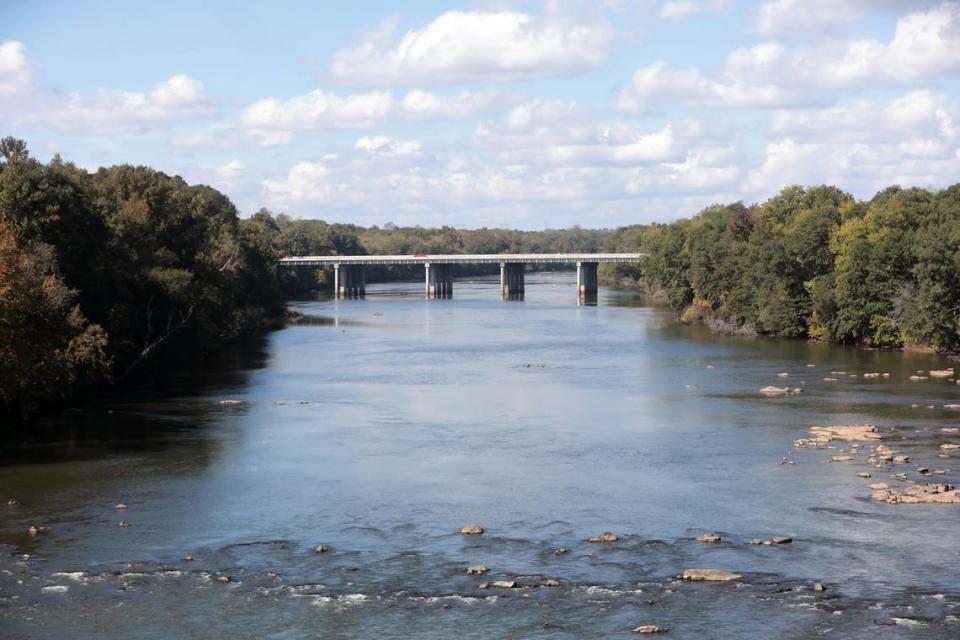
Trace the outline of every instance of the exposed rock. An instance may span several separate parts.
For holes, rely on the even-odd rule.
[[[784,378],[789,377],[790,374],[787,372],[781,372],[776,375],[779,377]]]
[[[611,532],[607,531],[593,537],[588,540],[588,542],[595,543],[601,543],[616,542],[619,538]]]
[[[930,471],[929,468],[925,467],[919,467],[915,470],[922,475],[929,475]]]
[[[764,541],[760,539],[754,538],[749,541],[749,544],[754,545],[760,545],[764,544]]]
[[[771,543],[775,545],[788,544],[792,543],[793,541],[791,537],[783,536],[775,536],[771,538]]]
[[[124,503],[119,503],[115,505],[115,509],[118,510],[125,510],[129,507]]]
[[[720,536],[714,533],[705,533],[697,536],[696,541],[704,543],[720,543],[722,540]]]
[[[216,576],[216,581],[222,583],[230,583],[232,579],[228,576],[224,575],[219,575],[221,576]]]
[[[741,579],[742,575],[722,570],[714,569],[686,569],[679,577],[684,580],[693,581],[718,581],[723,582]]]
[[[871,478],[871,473],[867,472],[861,472],[857,474],[859,478],[865,478],[863,479]]]
[[[892,474],[892,477],[898,480],[902,481],[906,481],[907,477],[906,473],[898,473]]]
[[[246,404],[246,402],[242,400],[230,399],[225,399],[220,401],[221,406],[242,406]]]
[[[893,457],[893,462],[896,464],[901,464],[909,462],[910,458],[906,455],[898,455]]]
[[[466,573],[470,575],[481,575],[487,572],[488,568],[482,564],[467,566]]]
[[[130,527],[133,525],[129,522],[124,520],[121,520],[118,524],[119,527],[128,528],[126,527]]]
[[[884,482],[875,482],[877,483],[872,483],[868,486],[871,490],[876,491],[884,490],[889,488],[888,484]]]
[[[949,504],[960,504],[960,494],[953,486],[943,483],[913,484],[901,490],[888,488],[888,489],[875,491],[872,496],[874,500],[882,501],[892,504],[907,504],[926,503]]]
[[[819,582],[818,582],[813,585],[813,590],[816,592],[823,592],[827,590],[827,586]]]
[[[838,378],[830,377],[827,377],[823,378],[824,383],[825,382],[837,382],[838,380]]]
[[[669,627],[663,627],[656,625],[642,625],[632,629],[632,633],[643,634],[648,634],[665,633],[669,631]]]
[[[831,462],[844,462],[853,460],[855,456],[849,455],[835,455],[831,457]]]
[[[314,550],[315,553],[320,554],[326,553],[330,551],[330,547],[328,545],[324,544],[320,544],[315,547]]]
[[[834,425],[832,426],[815,426],[810,428],[810,433],[812,437],[818,441],[829,442],[834,440],[847,441],[874,441],[882,439],[882,435],[874,425]]]
[[[944,370],[932,370],[928,371],[929,377],[938,378],[948,378],[954,375],[954,369],[946,369]]]
[[[960,404],[945,404],[944,407],[945,409],[954,410],[960,410]]]
[[[568,553],[568,549],[561,547],[554,549],[553,553],[556,555],[564,555]]]
[[[949,443],[945,443],[940,446],[941,451],[942,450],[956,450],[960,449],[960,444]]]
[[[511,589],[517,587],[517,582],[514,580],[500,580],[489,583],[487,586],[495,588],[500,588]]]
[[[799,388],[768,386],[760,389],[759,393],[766,396],[783,396],[800,394],[804,391]]]
[[[479,535],[484,532],[483,528],[478,524],[469,524],[463,527],[459,532],[463,535]]]
[[[548,587],[559,587],[561,583],[557,580],[553,579],[546,579],[541,582],[541,586]]]

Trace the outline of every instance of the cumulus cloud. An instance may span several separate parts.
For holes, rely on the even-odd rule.
[[[928,90],[916,90],[882,101],[859,99],[846,104],[820,109],[794,110],[776,110],[771,115],[771,131],[774,135],[809,140],[860,141],[871,141],[883,138],[900,140],[903,136],[952,139],[957,136],[955,123],[960,107],[940,93]]]
[[[679,20],[688,18],[699,14],[719,12],[727,8],[728,4],[727,0],[677,0],[665,2],[661,7],[658,14],[660,18],[670,20]]]
[[[335,187],[330,181],[330,169],[321,162],[305,162],[297,162],[288,172],[285,178],[263,180],[263,185],[267,194],[272,202],[283,204],[293,202],[319,202],[328,199],[334,191]]]
[[[89,96],[74,92],[66,94],[40,88],[32,82],[25,48],[20,42],[11,41],[0,44],[0,96],[6,96],[0,104],[0,113],[18,126],[38,126],[49,127],[62,132],[81,135],[108,135],[133,132],[140,133],[166,126],[183,119],[213,115],[217,110],[217,103],[205,94],[203,83],[184,74],[179,74],[157,83],[149,91],[129,91],[113,89],[102,89]]]
[[[487,111],[495,104],[495,94],[491,92],[464,91],[451,95],[440,95],[419,89],[411,90],[397,100],[390,91],[379,90],[342,96],[318,89],[304,95],[285,100],[270,98],[257,101],[243,110],[239,121],[246,131],[263,146],[291,142],[293,132],[315,130],[348,129],[368,129],[388,120],[413,121],[464,118],[478,115]]]
[[[449,11],[439,16],[420,29],[411,30],[400,36],[396,33],[396,20],[388,20],[364,37],[356,46],[338,51],[330,68],[332,77],[351,83],[378,84],[404,84],[428,81],[454,81],[478,79],[503,79],[547,76],[577,72],[603,65],[609,56],[614,35],[610,27],[601,23],[589,24],[574,20],[564,21],[554,17],[536,18],[521,12]]]
[[[104,89],[89,97],[76,93],[65,95],[39,95],[38,110],[20,115],[23,122],[47,125],[68,133],[81,134],[111,134],[131,132],[144,132],[171,124],[175,121],[200,116],[209,116],[216,112],[216,104],[204,94],[203,83],[184,75],[177,75],[156,84],[150,91],[140,92]]]
[[[15,41],[7,41],[0,44],[0,96],[8,96],[25,91],[30,86],[30,77],[25,48],[21,42]]]
[[[800,33],[829,33],[862,19],[871,10],[875,11],[887,9],[894,10],[916,8],[919,3],[915,0],[770,0],[761,4],[758,9],[754,26],[755,31],[766,36],[789,36]]]
[[[363,150],[373,154],[377,154],[389,156],[417,155],[421,153],[423,146],[420,142],[415,140],[403,141],[387,136],[379,135],[370,137],[361,137],[355,143],[354,148]]]
[[[640,114],[652,113],[675,101],[699,107],[753,107],[766,108],[822,105],[832,103],[840,92],[878,86],[899,86],[960,70],[960,3],[947,2],[929,10],[908,14],[898,19],[894,36],[887,44],[868,38],[834,45],[792,49],[775,40],[732,51],[714,73],[705,73],[698,69],[674,69],[662,61],[638,69],[616,97],[613,107],[624,112]]]

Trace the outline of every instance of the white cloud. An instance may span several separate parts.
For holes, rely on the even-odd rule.
[[[24,44],[17,41],[7,41],[0,44],[0,96],[16,94],[24,91],[29,87],[30,77]]]
[[[330,171],[324,164],[304,161],[296,164],[288,171],[286,178],[264,180],[263,185],[272,202],[286,203],[293,202],[316,202],[328,199],[334,191],[329,179]]]
[[[914,8],[923,3],[916,0],[771,0],[761,4],[757,12],[754,30],[762,35],[788,37],[800,33],[830,34],[839,28],[852,24],[866,16],[869,11],[907,9]]]
[[[330,71],[333,77],[351,83],[399,84],[476,79],[496,79],[546,76],[576,72],[602,65],[609,56],[614,35],[606,24],[587,24],[576,20],[563,21],[550,17],[538,19],[520,12],[478,12],[448,11],[418,30],[409,31],[397,38],[395,21],[388,21],[362,39],[358,45],[336,52]]]
[[[217,103],[205,95],[203,83],[186,75],[179,74],[157,83],[149,91],[128,91],[113,89],[101,89],[89,97],[76,92],[64,94],[37,87],[30,79],[29,63],[24,46],[14,40],[0,45],[0,95],[6,98],[0,105],[0,114],[17,126],[34,126],[54,129],[67,133],[81,135],[110,135],[133,132],[140,133],[170,125],[179,120],[212,115],[217,111]]]
[[[637,70],[615,99],[614,107],[624,112],[642,114],[654,112],[678,101],[696,107],[752,107],[767,108],[808,106],[832,103],[840,92],[880,86],[902,86],[927,78],[960,71],[960,3],[946,2],[933,9],[912,13],[898,18],[894,37],[887,44],[870,39],[791,50],[779,41],[770,41],[731,52],[716,72],[707,75],[698,69],[672,69],[662,61]]]
[[[875,141],[850,143],[837,140],[827,140],[810,142],[787,138],[768,144],[763,161],[751,170],[743,186],[743,192],[761,200],[774,194],[787,184],[834,184],[859,195],[867,197],[891,184],[911,186],[941,187],[951,183],[960,172],[960,161],[952,145],[940,140],[907,137],[899,140],[888,140],[882,137]]]
[[[801,137],[805,140],[859,141],[898,140],[905,136],[918,137],[943,137],[949,140],[957,135],[954,120],[960,109],[957,104],[950,101],[942,94],[927,90],[915,90],[882,102],[861,99],[842,105],[821,109],[799,110],[779,110],[771,113],[771,132],[778,136]]]
[[[652,133],[640,133],[630,127],[622,124],[616,127],[602,130],[598,139],[592,144],[562,144],[549,147],[544,150],[544,155],[549,161],[560,164],[573,164],[596,165],[617,164],[634,165],[666,161],[674,156],[674,138],[671,125],[667,125],[660,131]]]
[[[312,130],[347,129],[368,129],[388,120],[412,121],[465,118],[484,113],[494,106],[496,94],[489,92],[464,91],[449,96],[439,95],[419,89],[409,91],[398,101],[390,91],[380,90],[343,96],[317,89],[305,95],[285,100],[267,98],[251,104],[241,113],[240,123],[261,147],[291,142],[293,132]]]
[[[691,17],[698,14],[719,12],[727,8],[728,4],[727,0],[678,0],[666,2],[662,5],[658,14],[660,18],[670,20],[679,20]]]
[[[359,138],[355,143],[354,148],[366,151],[373,154],[378,154],[387,156],[408,155],[417,155],[421,153],[423,146],[420,142],[415,140],[401,141],[391,137],[379,135],[381,136],[363,137]]]

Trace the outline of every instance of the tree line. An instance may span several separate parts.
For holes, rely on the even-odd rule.
[[[832,186],[789,187],[760,205],[747,206],[742,203],[710,206],[693,217],[669,223],[619,228],[610,248],[639,250],[649,254],[638,268],[620,267],[610,270],[611,277],[637,282],[678,311],[686,321],[702,320],[721,330],[808,338],[886,348],[920,345],[951,353],[960,349],[960,183],[942,190],[890,187],[864,202]]]
[[[241,336],[257,333],[281,321],[284,298],[305,296],[332,287],[330,270],[276,267],[282,255],[367,254],[642,252],[647,255],[639,265],[603,265],[604,280],[643,288],[656,300],[672,306],[684,321],[703,321],[720,330],[818,339],[888,348],[917,343],[945,351],[960,351],[960,184],[939,191],[890,187],[864,202],[832,186],[789,187],[762,204],[711,205],[693,217],[666,224],[634,225],[612,230],[578,228],[536,231],[379,226],[367,227],[293,218],[263,209],[243,220],[227,197],[211,187],[191,184],[147,167],[123,165],[88,172],[56,156],[47,165],[31,158],[22,140],[0,139],[0,412],[28,414],[36,407],[69,399],[91,387],[118,384],[140,374],[208,353]],[[370,281],[422,277],[422,270],[409,267],[371,268]],[[457,275],[493,274],[497,265],[463,265]]]

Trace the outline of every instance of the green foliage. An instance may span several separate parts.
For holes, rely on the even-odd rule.
[[[182,180],[145,167],[116,166],[91,174],[56,158],[45,165],[29,157],[23,142],[5,138],[0,143],[0,220],[6,244],[8,270],[0,280],[6,291],[1,312],[6,323],[0,333],[0,351],[11,354],[3,373],[0,409],[30,406],[45,399],[65,398],[85,386],[108,379],[121,380],[137,371],[201,354],[241,335],[258,329],[280,315],[282,308],[275,272],[276,252],[263,217],[241,222],[232,203],[222,194],[206,186],[191,186]]]
[[[936,193],[921,189],[888,188],[864,203],[833,187],[789,187],[757,208],[739,204],[707,207],[691,220],[617,230],[615,238],[619,250],[641,250],[650,254],[637,277],[651,287],[665,290],[668,302],[680,312],[694,301],[712,306],[713,317],[738,326],[750,326],[763,333],[814,338],[892,348],[910,341],[949,351],[960,350],[960,184]]]

